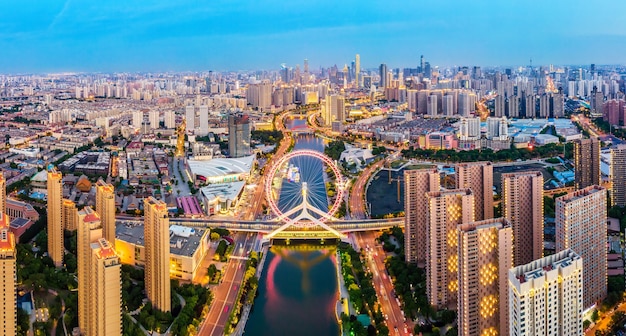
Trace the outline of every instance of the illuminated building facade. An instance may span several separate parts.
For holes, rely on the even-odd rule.
[[[618,144],[617,146],[613,146],[611,150],[611,163],[610,167],[611,189],[611,199],[612,205],[617,205],[622,207],[626,207],[626,144]]]
[[[493,218],[493,166],[491,162],[471,162],[467,163],[461,163],[456,165],[456,188],[464,189],[467,188],[471,189],[475,199],[475,217],[477,221],[480,220]]]
[[[458,304],[458,325],[459,335],[465,336],[496,335],[508,335],[508,271],[513,265],[513,247],[511,222],[503,218],[498,218],[458,225],[458,244],[459,266],[458,279],[459,283]]]
[[[524,336],[549,335],[560,336],[583,336],[582,318],[583,304],[583,278],[583,259],[571,249],[567,249],[552,255],[548,256],[524,265],[518,266],[508,271],[508,284],[509,302],[508,306],[509,322],[509,335]]]
[[[10,230],[9,218],[5,213],[0,213],[0,271],[3,275],[3,279],[0,283],[0,287],[3,291],[0,291],[0,317],[2,325],[0,329],[0,335],[7,336],[12,336],[17,334],[17,326],[16,277],[16,261],[15,236]]]
[[[596,138],[589,139],[578,139],[574,141],[574,167],[576,188],[581,189],[593,185],[600,185],[601,181],[600,160],[600,141]]]
[[[163,201],[158,200],[153,197],[149,197],[144,200],[144,231],[146,262],[145,263],[145,284],[147,297],[152,303],[153,307],[162,311],[167,312],[171,310],[170,270],[170,250],[169,227],[169,220],[167,206]]]
[[[427,288],[427,293],[430,304],[437,309],[446,308],[453,309],[457,308],[458,280],[458,248],[457,225],[474,221],[474,196],[471,190],[467,189],[452,190],[428,192],[426,197],[427,201],[427,254],[426,258]]]
[[[114,185],[107,183],[101,179],[96,182],[96,202],[95,207],[102,220],[103,236],[108,242],[115,244],[115,230],[116,226],[115,215],[116,210],[115,205],[115,200]]]
[[[607,223],[606,218],[607,210],[606,189],[598,186],[591,186],[556,198],[556,252],[571,249],[583,259],[585,267],[583,277],[584,286],[583,301],[584,307],[588,308],[604,299],[607,293]]]
[[[63,229],[70,231],[77,231],[76,218],[76,213],[77,209],[75,203],[68,199],[63,199],[62,206]]]
[[[121,264],[113,246],[106,239],[102,238],[90,244],[91,269],[90,276],[89,296],[91,300],[89,308],[89,326],[87,335],[100,336],[117,336],[122,334],[121,279]]]
[[[544,228],[543,199],[543,176],[541,172],[535,171],[511,173],[502,174],[502,202],[503,216],[509,220],[513,229],[514,245],[514,265],[523,265],[540,258],[543,257],[543,232]]]
[[[426,192],[438,191],[440,187],[439,174],[436,168],[430,169],[404,170],[405,196],[405,258],[408,263],[417,263],[421,265],[425,265],[427,252],[426,249],[427,227],[427,214],[428,208],[426,200]]]
[[[92,335],[88,333],[91,324],[90,317],[90,307],[93,303],[94,298],[91,295],[91,288],[95,285],[91,281],[91,244],[98,241],[102,236],[102,228],[100,216],[94,210],[87,206],[76,213],[77,235],[77,258],[78,292],[78,314],[79,328],[83,334]]]
[[[53,167],[49,167],[47,174],[47,221],[48,253],[56,268],[60,268],[63,264],[64,246],[64,234],[62,204],[62,174]]]

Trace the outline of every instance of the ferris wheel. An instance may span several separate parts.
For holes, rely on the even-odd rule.
[[[277,160],[269,169],[265,189],[265,194],[270,208],[279,221],[290,222],[294,225],[302,226],[313,225],[317,222],[324,222],[333,218],[343,202],[345,184],[339,169],[332,159],[320,152],[309,150],[298,150],[289,153]],[[328,188],[333,193],[333,197],[329,197]],[[304,219],[309,221],[301,221],[297,219]],[[328,200],[334,197],[333,201]]]

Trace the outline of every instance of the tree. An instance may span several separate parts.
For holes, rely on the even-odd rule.
[[[211,280],[216,274],[217,272],[218,271],[216,266],[213,264],[211,264],[208,268],[208,275]]]
[[[211,232],[210,235],[210,240],[212,241],[216,241],[220,239],[220,235],[216,232]]]

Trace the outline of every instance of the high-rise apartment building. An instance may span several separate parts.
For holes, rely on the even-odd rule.
[[[471,189],[475,199],[475,220],[480,220],[493,218],[494,209],[493,208],[493,166],[491,162],[469,162],[467,163],[461,163],[456,165],[456,188],[463,189],[467,188]]]
[[[132,126],[135,128],[141,128],[141,127],[143,123],[144,113],[141,111],[134,111],[132,114]]]
[[[330,126],[334,121],[345,122],[346,115],[345,108],[345,98],[340,95],[330,95],[326,97],[324,106],[323,107],[322,117],[326,126]]]
[[[245,114],[230,114],[228,119],[229,135],[229,148],[230,156],[234,158],[246,156],[250,155],[251,151],[250,143],[251,139],[250,124],[249,115]]]
[[[511,223],[514,239],[514,265],[524,265],[543,256],[543,229],[544,225],[543,208],[543,176],[541,172],[535,171],[527,171],[529,172],[509,173],[502,174],[502,202],[503,216],[508,219]]]
[[[121,264],[113,246],[106,239],[102,238],[90,244],[90,276],[89,297],[91,301],[89,308],[89,326],[86,334],[96,336],[117,336],[122,334],[121,303],[122,299],[121,294]]]
[[[94,285],[91,281],[91,259],[92,255],[91,250],[91,244],[99,240],[103,236],[101,218],[91,207],[87,206],[76,213],[77,235],[77,264],[78,286],[78,316],[79,328],[83,334],[88,334],[91,323],[90,318],[90,307],[93,303],[94,298],[90,297],[90,288]]]
[[[164,114],[164,125],[166,129],[172,129],[176,128],[175,117],[175,112],[173,111],[165,111]]]
[[[591,186],[556,198],[556,252],[571,249],[583,259],[585,265],[583,277],[584,288],[583,299],[584,308],[588,308],[604,299],[607,293],[607,258],[606,243],[607,239],[606,222],[607,205],[606,200],[606,189],[598,186]]]
[[[590,139],[579,139],[574,141],[574,166],[576,187],[579,189],[585,188],[592,185],[600,185],[601,181],[600,162],[600,143],[597,138],[592,138]]]
[[[427,251],[426,262],[427,284],[427,293],[430,304],[438,309],[445,308],[453,309],[457,307],[458,281],[458,248],[457,225],[474,221],[474,195],[470,189],[456,189],[454,190],[428,192],[426,197],[427,201]]]
[[[153,307],[162,311],[166,312],[171,310],[171,296],[169,272],[170,267],[169,230],[169,220],[167,206],[163,201],[158,200],[153,197],[149,197],[144,200],[144,229],[145,251],[146,260],[145,265],[145,282],[147,297],[152,303]]]
[[[160,125],[159,115],[159,111],[154,110],[149,112],[149,116],[150,128],[153,129],[158,129]]]
[[[64,236],[62,204],[63,200],[62,195],[62,174],[53,167],[49,165],[47,175],[47,226],[48,248],[48,254],[57,268],[61,267],[63,263],[64,249]]]
[[[557,336],[583,336],[582,312],[584,308],[583,303],[583,285],[587,286],[583,278],[583,264],[589,264],[570,248],[557,253],[514,268],[508,271],[508,294],[509,335],[524,336],[552,335]]]
[[[103,237],[115,247],[115,233],[116,223],[115,216],[116,212],[115,201],[115,193],[114,186],[100,179],[96,183],[96,200],[95,209],[102,221],[103,233]]]
[[[458,302],[458,327],[459,335],[466,336],[497,335],[508,335],[508,270],[513,267],[513,235],[510,221],[503,218],[499,218],[462,224],[457,227],[458,235],[458,281],[459,285]]]
[[[247,91],[247,101],[253,108],[264,109],[268,109],[271,107],[272,85],[269,81],[262,81],[264,82],[249,85]]]
[[[5,336],[12,336],[17,334],[17,304],[16,299],[17,295],[16,290],[16,251],[15,246],[16,244],[14,235],[10,230],[10,226],[9,217],[4,213],[0,213],[0,272],[3,276],[0,286],[0,313],[0,317],[2,325],[0,329],[0,335]]]
[[[196,117],[195,107],[192,105],[188,105],[190,106],[186,106],[185,113],[186,129],[192,131],[195,129],[196,125],[195,121]]]
[[[6,181],[3,175],[2,171],[0,171],[0,214],[5,214],[6,212]]]
[[[611,184],[611,201],[612,205],[617,205],[622,207],[626,207],[626,144],[619,144],[619,145],[612,147],[611,154],[610,176]]]
[[[427,252],[426,248],[427,230],[427,212],[428,210],[426,193],[434,191],[439,191],[440,187],[439,174],[436,168],[430,169],[404,170],[405,202],[405,258],[408,263],[417,263],[421,265],[425,265]]]
[[[72,201],[68,199],[63,199],[62,204],[62,210],[63,226],[64,230],[73,231],[77,231],[76,220],[76,210],[77,212],[76,204]]]

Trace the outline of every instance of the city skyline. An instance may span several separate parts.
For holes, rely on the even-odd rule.
[[[69,0],[40,6],[24,6],[18,3],[0,4],[0,12],[6,13],[1,21],[0,47],[4,53],[0,66],[0,72],[17,73],[47,72],[138,71],[172,71],[268,69],[278,69],[283,62],[294,66],[309,58],[312,70],[325,66],[349,64],[358,52],[361,57],[361,68],[368,69],[385,62],[391,67],[415,67],[421,54],[427,55],[433,66],[474,65],[527,65],[532,58],[534,64],[621,64],[620,54],[626,51],[626,25],[618,16],[594,15],[585,18],[584,25],[574,16],[589,5],[584,1],[556,1],[549,5],[535,1],[516,4],[485,1],[466,3],[453,1],[432,3],[414,3],[394,2],[363,4],[359,2],[284,2],[267,1],[240,6],[229,2],[214,2],[203,4],[187,1],[175,3],[154,1],[149,4],[112,3],[82,4]],[[609,6],[615,12],[626,10],[626,4],[602,2],[593,5],[600,8]],[[612,52],[596,53],[609,48]]]

